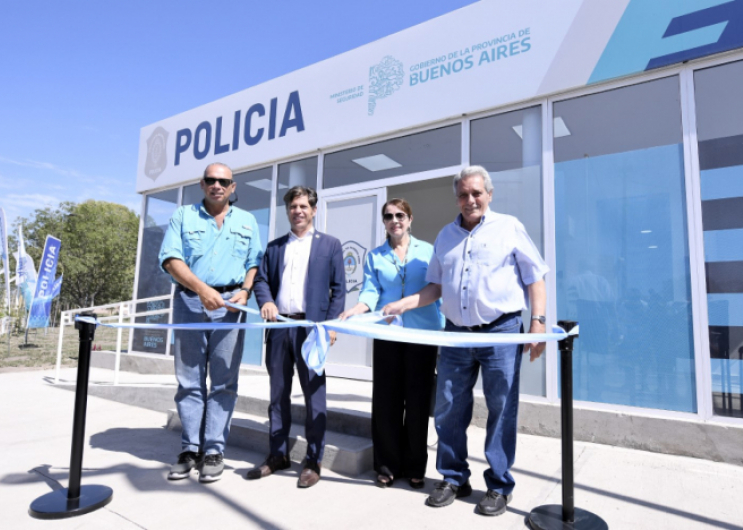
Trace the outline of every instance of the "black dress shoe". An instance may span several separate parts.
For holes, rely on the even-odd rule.
[[[279,470],[288,469],[291,465],[289,457],[285,455],[269,455],[265,461],[259,466],[248,471],[245,478],[249,480],[256,480],[267,476]]]
[[[445,481],[441,481],[436,484],[436,488],[426,500],[426,504],[432,507],[441,507],[451,505],[455,498],[461,498],[469,496],[472,492],[471,486],[468,480],[463,486],[457,486]]]
[[[495,516],[500,515],[506,512],[507,504],[512,500],[512,495],[505,496],[492,490],[488,489],[486,493],[479,502],[477,506],[477,509],[480,514],[490,516]]]

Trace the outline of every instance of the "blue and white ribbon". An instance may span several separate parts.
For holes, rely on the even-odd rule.
[[[129,324],[103,323],[91,317],[78,316],[75,320],[115,328],[146,329],[198,330],[259,329],[283,329],[293,327],[305,327],[312,328],[302,346],[302,356],[308,367],[319,374],[323,374],[330,343],[329,331],[333,331],[368,338],[428,345],[467,348],[559,341],[579,333],[578,325],[568,333],[559,326],[553,326],[552,333],[535,334],[475,333],[437,331],[403,328],[401,316],[386,316],[379,312],[373,312],[351,317],[344,321],[336,319],[318,323],[307,320],[292,320],[279,316],[277,322],[220,323],[158,324],[135,323]],[[254,316],[260,316],[260,311],[225,301],[225,305]],[[381,325],[391,320],[390,325]]]

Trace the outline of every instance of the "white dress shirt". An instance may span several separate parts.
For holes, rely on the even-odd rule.
[[[461,213],[455,221],[444,227],[439,234],[434,245],[434,253],[428,267],[426,281],[442,285],[442,314],[457,326],[473,326],[490,323],[506,313],[522,311],[527,308],[527,286],[542,279],[549,269],[522,224],[515,217],[494,212],[488,209],[478,225],[468,232],[461,225]]]
[[[290,232],[284,255],[282,276],[277,298],[277,306],[280,314],[306,313],[305,293],[309,259],[314,231],[313,227],[301,238],[297,237],[294,233]]]

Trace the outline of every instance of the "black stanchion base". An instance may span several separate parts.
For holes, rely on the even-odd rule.
[[[575,508],[575,513],[574,522],[569,523],[562,520],[563,514],[563,509],[562,505],[545,505],[533,509],[529,515],[528,520],[531,530],[608,530],[608,525],[602,518],[590,512],[579,508]]]
[[[96,510],[106,505],[112,500],[113,490],[107,486],[97,485],[82,485],[79,498],[70,500],[67,496],[68,492],[67,488],[60,489],[41,496],[32,502],[29,509],[29,516],[40,519],[59,519],[72,517],[85,514]]]

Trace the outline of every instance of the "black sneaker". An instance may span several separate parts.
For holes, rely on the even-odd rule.
[[[187,478],[190,474],[191,470],[197,467],[202,457],[202,454],[191,451],[185,451],[181,453],[180,452],[177,463],[173,464],[167,478],[170,480],[177,480]]]
[[[506,512],[507,505],[512,499],[512,495],[505,496],[492,490],[488,489],[486,493],[479,502],[477,506],[477,509],[480,514],[490,516],[495,516],[500,515]]]
[[[220,480],[224,468],[223,455],[221,454],[207,454],[204,458],[200,471],[199,481],[203,483],[208,483]]]
[[[456,486],[446,481],[442,481],[437,483],[436,482],[436,487],[427,499],[426,504],[432,507],[441,507],[451,505],[455,498],[461,498],[469,496],[472,492],[471,486],[468,480],[463,486]]]

